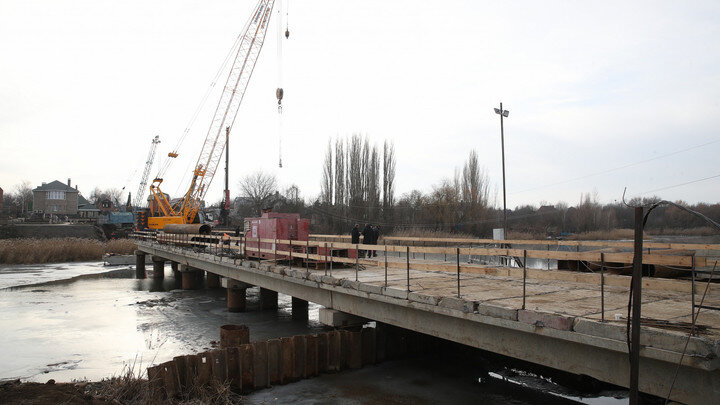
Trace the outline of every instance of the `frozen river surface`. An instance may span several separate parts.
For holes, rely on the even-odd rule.
[[[311,303],[309,321],[292,320],[290,296],[279,294],[279,310],[259,310],[258,289],[248,289],[248,312],[227,313],[224,289],[181,290],[167,267],[165,280],[135,279],[132,267],[105,267],[99,262],[36,265],[0,266],[0,380],[46,381],[52,378],[60,382],[86,379],[94,381],[122,373],[127,367],[141,373],[150,365],[170,360],[175,356],[208,350],[213,340],[219,341],[219,326],[226,324],[244,324],[249,327],[252,340],[311,333],[326,329],[317,320],[318,306]],[[612,395],[624,397],[623,391],[588,395],[550,382],[546,379],[501,368],[488,374],[482,372],[471,362],[431,357],[388,362],[356,371],[324,376],[255,392],[244,399],[249,403],[395,403],[399,404],[446,403],[533,404],[582,402],[596,404],[626,403],[627,399],[614,399]]]

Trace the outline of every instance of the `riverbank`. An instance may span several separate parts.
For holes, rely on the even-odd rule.
[[[0,264],[31,264],[90,261],[101,260],[104,253],[130,254],[136,249],[135,241],[128,239],[116,239],[105,242],[93,239],[77,238],[53,238],[47,239],[24,238],[20,239],[0,239]]]

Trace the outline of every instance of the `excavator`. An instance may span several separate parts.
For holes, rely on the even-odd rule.
[[[259,0],[239,39],[239,44],[234,59],[199,156],[193,170],[189,188],[179,201],[170,201],[168,195],[162,192],[161,187],[163,180],[160,175],[151,182],[150,191],[152,198],[150,215],[148,219],[148,227],[152,230],[163,230],[170,224],[172,229],[185,225],[198,223],[198,212],[201,208],[204,197],[209,188],[221,160],[228,139],[223,132],[231,130],[264,42],[275,3],[275,0]],[[172,152],[167,155],[170,159],[178,157],[177,152]],[[277,93],[282,95],[282,89],[278,89]]]

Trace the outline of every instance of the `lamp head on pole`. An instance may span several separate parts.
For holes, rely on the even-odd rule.
[[[495,113],[498,114],[503,114],[501,115],[508,118],[509,112],[508,110],[502,110],[502,113],[500,109],[496,108],[494,108]]]

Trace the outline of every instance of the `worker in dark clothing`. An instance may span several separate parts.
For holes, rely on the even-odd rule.
[[[355,224],[351,232],[351,243],[354,244],[359,244],[360,242],[360,235],[359,224]]]
[[[374,244],[373,239],[374,236],[374,232],[370,223],[367,223],[362,232],[363,238],[363,244],[371,245]],[[368,251],[368,257],[370,257],[372,253],[372,251]],[[361,257],[364,257],[364,254],[362,254]]]
[[[377,246],[378,242],[380,234],[379,227],[375,225],[375,226],[372,227],[373,233],[373,244]],[[377,257],[377,251],[373,251],[373,257]]]
[[[354,244],[359,244],[360,242],[360,235],[359,224],[356,223],[351,231],[351,243]],[[360,252],[359,250],[355,253],[360,257]]]
[[[241,232],[240,229],[241,229],[240,226],[237,226],[235,229],[234,236],[238,238],[239,238]],[[238,239],[237,238],[235,246],[239,246],[239,243],[240,239]]]

